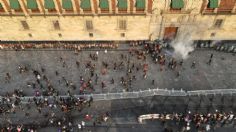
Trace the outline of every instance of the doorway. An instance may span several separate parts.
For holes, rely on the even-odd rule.
[[[177,35],[178,27],[165,27],[164,35],[163,39],[166,40],[171,40],[175,39],[176,35]]]

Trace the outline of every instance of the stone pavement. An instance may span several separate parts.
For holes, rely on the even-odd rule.
[[[40,73],[46,75],[50,80],[51,84],[58,90],[60,95],[64,95],[70,90],[74,94],[78,94],[80,86],[79,80],[81,75],[87,81],[89,78],[90,73],[85,67],[85,63],[89,61],[96,65],[95,74],[98,74],[98,85],[94,84],[95,77],[92,78],[92,83],[94,86],[95,91],[91,93],[123,92],[124,88],[120,82],[120,77],[126,77],[127,69],[134,63],[135,66],[146,64],[148,64],[148,70],[146,79],[143,78],[142,70],[132,72],[131,76],[135,75],[137,80],[133,80],[128,87],[129,91],[145,90],[150,88],[171,89],[181,89],[190,91],[193,90],[220,89],[232,89],[236,87],[236,69],[235,71],[236,63],[236,57],[231,53],[227,53],[210,50],[197,50],[192,53],[191,54],[188,59],[184,60],[183,67],[177,67],[176,71],[171,70],[166,67],[164,71],[160,71],[160,65],[152,62],[150,55],[148,55],[146,61],[138,60],[136,56],[131,56],[127,50],[108,51],[106,54],[104,51],[99,51],[98,57],[98,61],[92,61],[89,57],[90,52],[95,55],[96,51],[82,51],[76,56],[73,51],[57,50],[29,50],[27,51],[0,51],[0,85],[1,83],[0,95],[3,95],[7,92],[13,92],[14,89],[23,89],[26,95],[33,95],[35,90],[31,88],[27,87],[27,83],[33,82],[36,80],[32,72],[19,74],[18,67],[19,65],[23,66],[25,65],[33,69],[40,71],[41,67],[45,69],[45,73]],[[73,90],[67,88],[65,84],[62,80],[63,75],[69,82],[71,81],[75,84],[77,88]],[[109,64],[108,69],[108,73],[105,75],[101,75],[101,70],[103,69],[102,62],[106,62]],[[113,65],[116,61],[117,64],[123,62],[123,68],[117,70],[113,70]],[[5,76],[6,72],[10,72],[11,78],[10,83],[5,83]],[[214,55],[212,64],[210,66],[206,64],[212,52]],[[196,68],[194,69],[190,68],[193,61],[196,61]],[[60,60],[61,56],[66,63],[64,68]],[[101,83],[103,80],[106,84],[106,88],[101,88]],[[78,68],[75,61],[79,61],[81,66]],[[180,71],[180,76],[177,78],[177,71]],[[120,59],[121,54],[124,54],[124,59]],[[54,75],[57,69],[59,76]],[[155,84],[152,86],[152,80],[155,80]],[[112,77],[114,80],[114,84],[111,84]],[[58,84],[59,80],[61,80],[61,84]],[[38,87],[37,85],[37,90],[41,91]],[[127,63],[129,59],[131,63]],[[90,91],[86,92],[90,94]]]

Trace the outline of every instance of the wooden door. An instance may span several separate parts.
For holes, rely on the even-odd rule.
[[[173,40],[176,36],[178,29],[178,27],[166,27],[164,33],[164,39],[167,40]]]

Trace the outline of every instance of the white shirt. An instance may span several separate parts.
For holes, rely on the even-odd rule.
[[[206,131],[209,131],[210,129],[210,125],[208,123],[206,126]]]
[[[40,75],[37,75],[37,79],[40,80],[41,76],[40,78]]]
[[[82,126],[85,126],[85,122],[83,121],[81,122]]]
[[[79,124],[78,123],[78,128],[81,129],[81,125]]]

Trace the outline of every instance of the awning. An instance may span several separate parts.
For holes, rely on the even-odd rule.
[[[184,1],[182,0],[172,0],[171,3],[171,7],[175,9],[180,9],[184,7]]]
[[[53,0],[44,0],[44,5],[45,9],[55,9],[55,5]]]
[[[62,0],[62,7],[65,9],[73,9],[73,6],[71,0]]]
[[[81,8],[84,9],[90,9],[91,7],[90,0],[82,0],[81,3]]]
[[[118,8],[123,9],[127,9],[127,0],[118,0]]]
[[[16,9],[16,10],[20,9],[20,5],[18,0],[11,0],[9,1],[10,3],[10,8],[12,9]]]
[[[27,8],[30,9],[37,9],[38,7],[36,0],[27,0]]]
[[[136,8],[141,9],[145,9],[145,0],[136,0]]]
[[[217,8],[218,6],[218,0],[209,0],[209,6],[207,7],[212,8]]]
[[[100,0],[99,5],[100,8],[105,9],[109,9],[109,4],[108,0]]]

